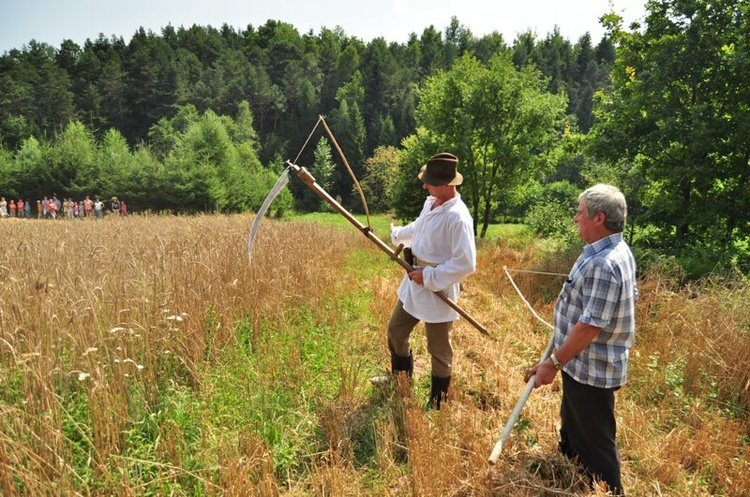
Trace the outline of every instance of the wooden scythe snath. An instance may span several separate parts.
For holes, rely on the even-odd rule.
[[[286,183],[285,175],[291,170],[298,175],[306,185],[352,224],[373,243],[407,271],[413,271],[413,267],[399,255],[403,248],[403,244],[394,250],[374,234],[370,225],[369,214],[363,192],[344,155],[322,116],[319,119],[294,162],[296,162],[313,134],[318,124],[322,123],[328,135],[342,159],[360,195],[367,218],[368,226],[364,225],[358,220],[319,185],[309,171],[293,162],[287,161],[288,166],[264,203],[266,209]],[[492,337],[485,327],[479,323],[445,294],[441,291],[435,291],[434,294],[470,323],[479,331],[488,337]],[[248,254],[251,255],[254,237],[257,232],[257,228],[266,210],[262,210],[256,216],[248,243]]]

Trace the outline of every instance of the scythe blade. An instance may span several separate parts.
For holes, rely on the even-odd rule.
[[[289,181],[289,166],[283,172],[256,214],[256,216],[250,231],[247,244],[248,259],[250,264],[252,261],[252,252],[254,241],[262,221],[270,205],[288,183]]]

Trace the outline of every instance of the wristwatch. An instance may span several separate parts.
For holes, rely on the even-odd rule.
[[[560,370],[563,368],[563,364],[559,361],[554,353],[553,352],[550,356],[550,358],[552,361],[556,370]]]

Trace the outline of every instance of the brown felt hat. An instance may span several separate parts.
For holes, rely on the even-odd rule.
[[[441,153],[432,156],[419,172],[418,177],[422,182],[430,185],[437,186],[452,185],[456,186],[461,184],[463,180],[462,176],[457,170],[458,159],[455,155],[448,153]]]

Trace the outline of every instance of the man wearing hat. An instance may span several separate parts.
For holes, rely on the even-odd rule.
[[[435,295],[435,291],[442,291],[454,302],[458,302],[460,282],[476,271],[476,252],[472,217],[456,188],[464,179],[457,171],[458,158],[450,153],[440,153],[432,157],[421,169],[418,175],[429,195],[418,218],[403,228],[391,226],[391,237],[394,245],[402,244],[411,249],[414,269],[405,276],[397,290],[398,300],[388,324],[387,335],[393,375],[403,371],[411,376],[413,372],[413,359],[409,343],[410,334],[420,320],[425,324],[428,351],[431,356],[431,392],[428,407],[439,409],[442,401],[446,400],[452,372],[453,350],[450,339],[450,331],[459,314]]]

